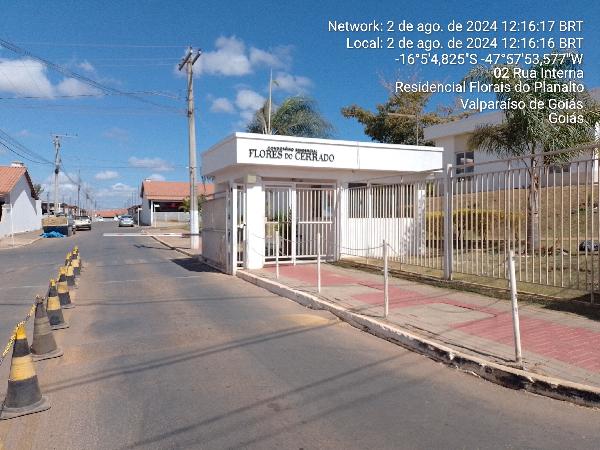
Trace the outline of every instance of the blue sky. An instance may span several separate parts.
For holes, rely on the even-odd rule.
[[[185,116],[174,111],[185,107],[185,79],[174,69],[188,44],[204,49],[196,69],[197,146],[199,154],[234,131],[243,131],[246,121],[266,97],[270,68],[279,82],[274,91],[275,103],[289,95],[307,94],[314,98],[325,117],[334,124],[336,139],[368,140],[358,123],[341,117],[340,108],[354,103],[371,108],[388,98],[380,80],[416,76],[421,80],[459,81],[467,68],[401,67],[394,59],[396,50],[347,50],[344,45],[346,34],[327,32],[328,21],[401,21],[422,22],[476,19],[584,20],[584,48],[587,86],[600,86],[598,69],[600,5],[592,1],[567,2],[561,1],[511,2],[381,1],[255,2],[197,1],[41,1],[4,2],[0,19],[0,37],[34,54],[122,92],[152,92],[160,95],[142,94],[144,99],[167,106],[163,109],[122,96],[97,96],[98,91],[12,51],[0,48],[0,128],[30,149],[48,159],[53,159],[51,133],[77,134],[77,138],[63,140],[62,155],[64,166],[74,179],[80,169],[81,177],[101,207],[122,207],[144,178],[187,180],[187,124]],[[49,182],[53,167],[26,161],[35,182]],[[64,178],[61,188],[66,200],[74,196],[74,187]],[[19,158],[0,149],[0,165]],[[435,96],[431,105],[454,102],[451,96]],[[446,32],[435,37],[447,40]]]

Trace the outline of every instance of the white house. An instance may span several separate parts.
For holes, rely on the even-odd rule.
[[[147,179],[143,181],[140,192],[141,199],[140,222],[143,225],[165,225],[169,223],[189,222],[189,212],[181,212],[182,201],[190,196],[190,186],[188,182],[163,181],[158,181]],[[214,187],[210,184],[205,184],[201,183],[197,185],[197,191],[199,195],[206,195],[212,193]]]
[[[505,116],[503,111],[494,111],[496,112],[474,114],[461,120],[425,127],[423,131],[425,140],[434,142],[435,146],[443,148],[443,166],[450,164],[454,166],[464,166],[457,168],[455,173],[464,175],[505,171],[507,167],[506,161],[501,161],[498,156],[477,149],[471,150],[468,145],[469,138],[479,126],[501,124]],[[549,168],[551,172],[559,173],[563,172],[564,176],[548,176],[546,181],[542,176],[542,184],[550,185],[559,183],[568,184],[569,180],[568,174],[571,173],[570,182],[575,185],[579,173],[579,182],[584,183],[591,176],[596,182],[598,178],[598,163],[597,158],[589,154],[574,158],[574,161],[590,161],[586,163],[557,165]],[[600,102],[600,89],[591,90],[592,97]],[[521,161],[513,161],[511,168],[526,167]],[[596,140],[600,140],[600,124],[596,124],[595,132]],[[589,177],[582,176],[586,172]]]
[[[20,163],[14,163],[10,166],[0,166],[0,238],[8,235],[41,229],[41,221],[42,215],[41,202],[37,197],[30,177],[26,167]]]
[[[418,188],[392,189],[380,193],[364,187],[396,183],[414,178],[425,179],[431,171],[440,170],[442,166],[442,148],[377,143],[242,133],[235,133],[202,153],[202,175],[214,178],[215,192],[203,206],[202,256],[231,273],[238,267],[259,268],[278,259],[294,263],[313,260],[319,253],[330,258],[337,258],[344,247],[369,245],[374,238],[379,246],[386,233],[401,236],[415,235],[424,217],[420,205],[425,195],[425,184]],[[372,218],[381,225],[369,230],[361,229]]]

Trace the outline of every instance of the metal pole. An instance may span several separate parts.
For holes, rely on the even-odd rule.
[[[319,294],[321,291],[321,235],[319,231],[317,234],[317,290]]]
[[[279,279],[279,248],[280,244],[279,237],[279,232],[278,228],[275,232],[275,252],[276,272],[276,278]]]
[[[516,362],[522,365],[522,354],[520,334],[519,315],[518,311],[517,294],[516,280],[514,260],[514,250],[511,249],[509,253],[509,266],[510,284],[512,308],[513,329],[514,333],[515,349]]]
[[[383,248],[384,270],[384,318],[387,318],[389,313],[389,291],[388,286],[389,288],[388,264],[388,246],[386,241],[384,238],[383,243]]]
[[[444,255],[444,279],[448,280],[452,280],[452,256],[453,248],[452,217],[453,213],[452,208],[452,181],[451,177],[452,173],[452,165],[448,164],[446,167],[444,182],[444,224],[443,233]]]

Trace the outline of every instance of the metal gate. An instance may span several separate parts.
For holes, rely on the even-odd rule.
[[[242,267],[245,265],[246,257],[246,193],[243,186],[238,186],[236,193],[236,221],[235,219],[237,241],[236,250],[236,267]]]
[[[317,234],[321,235],[321,248],[320,254],[325,257],[330,256],[333,252],[335,203],[335,190],[332,186],[281,185],[265,187],[265,263],[272,262],[276,260],[276,231],[279,231],[279,260],[295,263],[302,260],[314,260],[317,256]]]

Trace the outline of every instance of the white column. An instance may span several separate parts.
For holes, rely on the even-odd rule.
[[[263,187],[261,183],[247,186],[246,200],[247,204],[246,215],[246,237],[247,269],[258,269],[262,268],[264,264],[265,242],[265,196]]]
[[[230,181],[230,188],[231,202],[229,226],[230,234],[230,241],[228,246],[230,250],[230,256],[231,274],[234,276],[237,268],[237,257],[238,245],[237,241],[238,229],[237,219],[238,215],[237,206],[237,200],[238,192],[236,183]]]

